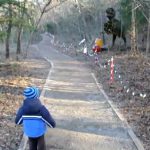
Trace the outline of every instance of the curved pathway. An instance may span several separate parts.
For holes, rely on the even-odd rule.
[[[130,137],[128,133],[128,128],[124,124],[119,118],[110,105],[107,100],[103,92],[98,87],[95,81],[94,76],[86,66],[82,63],[68,56],[62,54],[55,50],[50,44],[50,40],[48,36],[43,36],[43,40],[37,46],[39,51],[47,60],[51,62],[52,66],[50,73],[45,86],[43,96],[42,98],[46,106],[50,111],[54,117],[57,124],[57,128],[53,129],[49,129],[46,135],[47,150],[111,150],[137,150],[136,146]]]

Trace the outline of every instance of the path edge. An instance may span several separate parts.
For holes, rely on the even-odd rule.
[[[119,110],[115,108],[115,106],[108,96],[107,95],[103,89],[102,85],[100,85],[100,84],[95,76],[94,72],[93,74],[92,72],[91,74],[98,88],[102,93],[113,110],[121,121],[124,123],[125,127],[127,127],[127,130],[129,135],[133,141],[135,145],[138,150],[145,150],[142,143],[139,139],[135,134],[130,126],[127,122],[125,118],[123,116],[119,111]]]
[[[51,76],[51,73],[54,66],[52,62],[45,57],[44,58],[45,60],[50,63],[51,67],[47,77],[44,85],[40,96],[41,101],[44,96],[45,92],[45,88],[50,76]],[[25,150],[25,149],[27,145],[28,138],[24,133],[18,149],[16,150]],[[37,50],[37,47],[36,48]]]

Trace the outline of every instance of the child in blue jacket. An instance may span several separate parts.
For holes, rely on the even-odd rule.
[[[42,105],[39,99],[39,92],[38,88],[34,87],[28,87],[26,88],[25,88],[23,93],[25,97],[25,100],[23,101],[23,105],[20,107],[17,113],[15,121],[16,124],[23,124],[23,129],[24,133],[28,136],[29,140],[29,144],[30,150],[46,150],[44,135],[46,131],[46,125],[47,125],[54,128],[56,125],[56,124],[49,112],[44,105]]]

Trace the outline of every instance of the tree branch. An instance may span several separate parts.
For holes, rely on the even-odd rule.
[[[51,4],[52,0],[48,0],[48,1],[45,5],[42,10],[39,18],[35,26],[35,29],[37,29],[42,18],[42,17],[45,12],[46,8]],[[27,57],[27,51],[31,42],[33,35],[34,31],[32,32],[30,37],[26,48],[26,52],[25,57]]]
[[[58,4],[54,6],[52,6],[52,7],[45,10],[45,13],[49,11],[54,8],[56,8],[56,7],[61,5],[63,3],[69,0],[64,0],[62,1]]]

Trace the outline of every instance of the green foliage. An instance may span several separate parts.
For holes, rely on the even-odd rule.
[[[9,21],[9,18],[4,17],[6,18],[2,17],[0,17],[0,24],[3,24]]]
[[[47,33],[48,32],[52,34],[56,34],[56,24],[52,22],[50,22],[46,24]]]
[[[20,3],[16,0],[0,0],[0,7],[7,4],[10,4],[19,6]]]
[[[148,23],[147,22],[146,18],[144,16],[141,11],[141,10],[138,9],[136,12],[136,24],[139,29],[142,29],[144,24]]]
[[[132,1],[130,0],[121,0],[121,4],[120,9],[121,19],[123,22],[123,24],[127,27],[125,28],[130,28],[131,26],[131,22],[132,10],[131,12],[132,8]]]
[[[28,29],[31,31],[35,30],[34,29],[34,20],[33,15],[30,15],[30,11],[32,8],[28,7],[30,6],[26,4],[25,1],[21,1],[21,2],[17,0],[0,0],[0,12],[1,10],[0,17],[0,24],[3,25],[7,26],[10,21],[12,22],[12,26],[17,28],[20,27]],[[10,19],[9,13],[10,9],[9,11],[9,4],[13,5],[12,6],[12,7],[11,11],[12,15]]]
[[[123,23],[126,27],[128,30],[131,26],[131,22],[132,12],[132,2],[134,1],[130,0],[121,0],[120,5],[121,5],[120,8],[121,20],[122,18]],[[139,30],[146,22],[146,18],[143,16],[142,11],[140,8],[141,7],[137,8],[135,12],[136,16],[136,23]]]
[[[5,36],[6,38],[6,32],[2,31],[0,31],[0,41],[2,41],[3,43]]]

